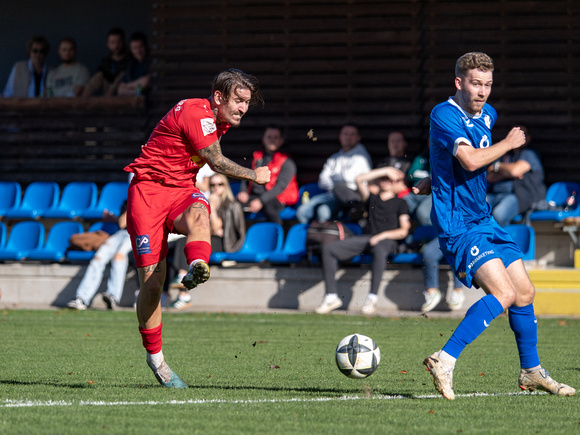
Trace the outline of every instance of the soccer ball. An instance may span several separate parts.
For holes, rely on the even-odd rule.
[[[358,379],[366,378],[374,373],[380,361],[380,349],[372,339],[364,335],[356,333],[343,338],[339,343],[335,352],[336,362],[339,370],[348,377]]]

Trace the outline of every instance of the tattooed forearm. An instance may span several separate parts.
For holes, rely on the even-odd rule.
[[[204,204],[198,202],[191,204],[191,208],[199,209],[201,211],[207,216],[209,216],[207,208]]]
[[[254,181],[256,180],[256,175],[254,171],[248,168],[245,168],[237,164],[226,157],[222,154],[219,142],[215,142],[215,143],[205,148],[198,151],[199,155],[208,163],[213,170],[228,176]]]
[[[160,272],[161,269],[159,264],[157,263],[152,265],[146,266],[143,268],[146,274],[147,273]]]

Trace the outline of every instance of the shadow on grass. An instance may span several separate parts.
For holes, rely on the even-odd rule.
[[[363,395],[367,394],[371,397],[376,394],[388,396],[398,396],[408,398],[413,398],[413,394],[402,394],[396,391],[388,391],[372,389],[366,390],[365,387],[341,389],[308,387],[270,387],[266,386],[234,385],[189,385],[189,389],[182,391],[200,390],[257,391],[280,392],[290,392],[317,395],[327,395],[337,397],[348,395]],[[0,380],[0,385],[33,386],[37,385],[58,388],[74,389],[101,388],[121,388],[154,389],[163,388],[160,384],[113,384],[67,383],[61,383],[45,381],[28,381],[6,380]]]

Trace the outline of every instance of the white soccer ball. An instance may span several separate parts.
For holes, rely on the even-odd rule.
[[[372,339],[367,336],[356,333],[343,338],[338,345],[335,353],[337,366],[342,373],[348,377],[358,379],[366,378],[374,373],[380,361],[380,349]]]

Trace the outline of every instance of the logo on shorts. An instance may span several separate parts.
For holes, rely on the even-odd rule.
[[[204,118],[200,120],[203,134],[206,136],[216,131],[216,127],[215,122],[213,118]]]
[[[148,235],[143,235],[139,236],[136,236],[136,242],[137,254],[141,255],[146,254],[150,254],[151,252],[149,237]]]
[[[479,250],[477,246],[473,246],[470,251],[471,255],[473,256],[477,256],[479,254]]]

